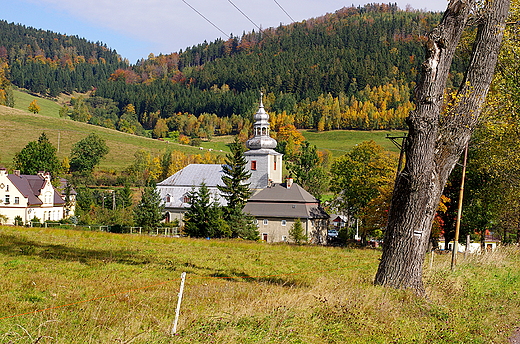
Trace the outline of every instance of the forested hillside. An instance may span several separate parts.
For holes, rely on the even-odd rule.
[[[74,91],[83,92],[90,90],[102,81],[106,80],[115,69],[124,67],[128,65],[116,52],[100,42],[94,43],[80,37],[63,35],[49,31],[36,29],[0,20],[0,60],[8,64],[10,81],[16,86],[26,88],[33,92],[51,96],[55,96],[62,92],[70,92]]]
[[[412,108],[411,95],[424,53],[422,43],[424,36],[440,20],[440,14],[401,10],[395,5],[368,5],[340,9],[334,13],[300,22],[209,43],[205,42],[182,51],[148,58],[130,67],[121,57],[101,43],[90,43],[83,39],[1,22],[0,55],[7,78],[15,85],[45,95],[54,96],[61,92],[94,90],[95,99],[76,99],[60,114],[81,121],[142,135],[154,129],[154,137],[163,137],[174,131],[194,137],[206,137],[216,134],[238,133],[249,125],[246,120],[255,112],[260,90],[266,94],[264,102],[270,113],[283,119],[283,124],[322,131],[336,129],[393,129],[405,127],[404,119]],[[451,82],[461,82],[460,65],[456,63]],[[236,117],[246,119],[245,124]]]

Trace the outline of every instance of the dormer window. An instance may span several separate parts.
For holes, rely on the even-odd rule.
[[[191,199],[190,198],[188,194],[185,194],[183,197],[183,203],[189,203]]]

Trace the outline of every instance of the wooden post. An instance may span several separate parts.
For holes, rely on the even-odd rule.
[[[455,235],[454,240],[454,245],[452,253],[451,268],[452,272],[454,270],[457,262],[458,245],[460,226],[464,190],[464,186],[466,169],[467,158],[468,148],[467,144],[464,151],[464,156],[462,174],[460,190],[459,195],[458,205],[458,209],[456,221]]]
[[[179,319],[180,309],[183,294],[186,272],[181,273],[181,281],[180,290],[178,296],[178,301],[176,309],[176,314],[172,330],[171,329],[171,334],[173,337],[176,333],[177,331],[178,317]]]

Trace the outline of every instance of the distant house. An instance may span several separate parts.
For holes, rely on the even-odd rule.
[[[490,252],[495,250],[501,242],[498,236],[487,234],[485,238],[484,244],[485,250]],[[479,242],[471,242],[468,249],[470,253],[482,253],[482,244]],[[449,241],[447,248],[444,238],[439,238],[439,244],[438,248],[441,250],[453,250],[454,246],[454,241]],[[459,242],[457,246],[457,252],[466,252],[466,245]]]
[[[348,220],[347,216],[334,214],[331,214],[330,217],[330,222],[334,229],[339,230],[342,228],[347,227],[348,225]]]
[[[300,186],[289,179],[286,183],[280,184],[273,183],[270,187],[264,189],[253,196],[249,199],[243,211],[252,214],[256,219],[260,234],[261,240],[268,242],[277,242],[290,241],[289,234],[289,230],[296,220],[300,219],[304,228],[305,234],[309,239],[309,241],[318,244],[325,244],[327,239],[327,228],[329,216],[320,205],[318,200]]]
[[[13,174],[8,174],[6,168],[0,168],[0,214],[7,216],[7,223],[14,224],[15,217],[19,216],[25,224],[36,218],[42,221],[52,220],[57,221],[62,219],[67,216],[65,209],[68,209],[68,215],[73,215],[67,207],[66,202],[59,192],[51,183],[51,177],[49,173],[39,173],[36,175],[22,175],[17,171]]]
[[[221,196],[216,185],[224,185],[221,178],[223,173],[221,164],[191,164],[177,172],[163,181],[157,184],[157,189],[164,204],[166,220],[168,222],[178,219],[180,222],[189,206],[189,192],[198,188],[203,181],[209,189],[213,201],[217,202],[223,206],[227,205],[227,201]]]

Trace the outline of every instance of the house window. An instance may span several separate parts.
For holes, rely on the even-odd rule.
[[[256,170],[257,168],[257,162],[255,161],[251,161],[251,170]]]
[[[286,220],[281,220],[281,224],[282,226],[286,226],[287,222]]]
[[[278,169],[277,168],[277,162],[275,157],[274,159],[274,170]]]
[[[9,204],[10,202],[10,195],[5,195],[5,204]]]
[[[264,219],[263,221],[263,225],[268,225],[268,219]]]
[[[183,197],[183,203],[189,203],[190,201],[190,196],[189,198],[188,194],[185,194]]]
[[[255,225],[258,225],[258,219],[254,219],[254,221],[253,221]]]
[[[15,197],[14,200],[14,204],[19,204],[19,197]]]
[[[6,185],[6,191],[9,191],[9,185]]]
[[[166,197],[166,201],[167,203],[171,202],[171,200],[170,195],[167,195]]]
[[[287,241],[287,237],[286,236],[282,236],[282,241],[285,242]]]

